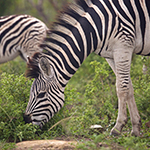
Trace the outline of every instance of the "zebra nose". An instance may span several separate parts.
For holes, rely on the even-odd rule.
[[[23,118],[24,118],[25,123],[31,123],[32,122],[30,113],[29,115],[24,114]]]

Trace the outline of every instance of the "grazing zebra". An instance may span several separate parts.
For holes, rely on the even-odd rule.
[[[42,50],[39,46],[39,44],[41,44],[43,40],[46,36],[48,29],[44,23],[37,19],[31,16],[27,15],[13,15],[9,16],[4,16],[0,17],[0,63],[4,63],[13,59],[19,55],[26,61],[27,61],[27,56],[32,56],[35,52],[41,52]]]
[[[127,112],[126,107],[128,104],[128,107],[132,124],[132,135],[139,136],[140,132],[141,121],[134,98],[134,93],[130,75],[130,68],[132,56],[133,53],[144,55],[150,55],[150,1],[148,0],[76,0],[76,3],[70,4],[65,11],[61,13],[59,19],[54,25],[49,36],[41,46],[43,48],[48,51],[45,53],[36,53],[32,58],[28,60],[28,67],[27,76],[35,78],[35,79],[31,88],[29,102],[24,117],[25,121],[41,126],[50,119],[56,113],[60,110],[64,103],[64,89],[69,80],[74,74],[89,54],[93,52],[105,58],[116,75],[116,88],[118,99],[118,115],[116,123],[110,134],[119,135],[123,127],[127,122]]]

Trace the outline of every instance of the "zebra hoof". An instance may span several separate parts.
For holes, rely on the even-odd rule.
[[[134,124],[132,127],[131,135],[136,137],[140,136],[140,129],[142,122],[141,124],[141,119],[138,124]]]
[[[121,132],[115,128],[113,128],[110,133],[110,135],[118,136],[121,135]]]
[[[131,134],[132,136],[139,137],[140,136],[140,132],[138,131],[133,131],[132,129]]]

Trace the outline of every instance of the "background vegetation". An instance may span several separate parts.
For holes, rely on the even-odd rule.
[[[150,64],[150,60],[145,57],[137,56],[133,56],[133,59],[131,69],[131,76],[134,88],[136,102],[142,121],[141,137],[133,137],[130,135],[131,127],[130,117],[128,123],[125,127],[121,136],[115,137],[109,135],[111,129],[115,123],[118,111],[117,100],[115,85],[115,76],[111,69],[105,60],[94,54],[91,54],[85,61],[69,82],[65,90],[65,106],[44,126],[42,130],[31,124],[25,124],[23,120],[23,114],[26,108],[28,101],[30,88],[33,80],[25,79],[24,74],[26,67],[26,63],[19,57],[12,61],[0,65],[0,149],[10,149],[14,148],[15,143],[26,140],[45,139],[72,139],[83,142],[76,147],[82,150],[90,149],[94,150],[97,149],[136,149],[134,150],[143,149],[150,149],[150,126],[148,123],[150,119],[150,70],[148,67]],[[51,23],[53,20],[54,22],[57,12],[70,0],[4,0],[0,0],[0,15],[21,14],[28,14],[37,17],[46,23],[49,28]],[[101,125],[103,129],[97,130],[91,130],[90,126],[96,124]],[[143,66],[144,64],[147,68],[146,72],[143,73]]]

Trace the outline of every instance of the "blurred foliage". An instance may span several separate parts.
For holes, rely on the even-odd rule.
[[[35,17],[41,20],[49,27],[50,27],[50,23],[55,20],[57,15],[56,14],[65,7],[66,4],[74,0],[0,0],[0,16],[16,14],[27,14]]]
[[[10,15],[14,13],[16,14],[16,7],[17,9],[16,5],[20,3],[16,3],[19,1],[17,0],[12,0],[14,1],[10,0],[0,0],[0,16],[6,15]]]

